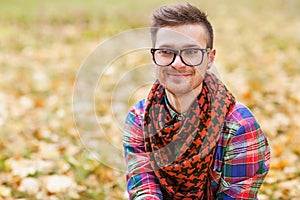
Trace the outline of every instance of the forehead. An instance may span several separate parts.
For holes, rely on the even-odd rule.
[[[198,25],[186,25],[170,27],[164,27],[162,28],[157,31],[155,48],[156,47],[174,47],[174,48],[178,47],[179,48],[193,46],[191,47],[196,47],[206,48],[206,37],[205,31],[202,25],[196,24]]]

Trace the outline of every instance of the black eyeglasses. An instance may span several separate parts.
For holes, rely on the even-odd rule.
[[[171,65],[174,61],[177,55],[179,55],[181,60],[185,65],[190,66],[197,66],[202,64],[203,60],[204,54],[210,52],[210,48],[203,49],[201,48],[191,48],[179,50],[175,50],[164,48],[152,48],[151,51],[155,64],[159,66],[167,66]]]

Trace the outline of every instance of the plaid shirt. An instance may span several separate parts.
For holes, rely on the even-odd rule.
[[[258,191],[264,179],[268,172],[270,164],[270,149],[266,137],[249,109],[239,103],[237,103],[227,116],[224,127],[219,140],[214,158],[214,164],[210,174],[211,180],[211,188],[214,194],[217,199],[256,199]],[[143,100],[131,108],[126,119],[123,140],[127,170],[126,178],[127,180],[127,189],[129,193],[130,199],[139,200],[156,200],[163,199],[163,197],[159,182],[152,169],[145,151],[143,139],[143,118],[145,106],[145,100]]]

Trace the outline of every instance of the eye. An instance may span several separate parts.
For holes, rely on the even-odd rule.
[[[189,55],[198,54],[199,52],[199,50],[197,49],[186,49],[185,52],[185,54]]]
[[[172,55],[175,53],[171,50],[167,49],[161,49],[160,51],[159,49],[157,53],[164,55]]]

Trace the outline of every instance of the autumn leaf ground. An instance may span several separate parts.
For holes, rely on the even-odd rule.
[[[82,142],[73,118],[72,97],[77,74],[86,57],[104,40],[124,31],[148,26],[152,9],[162,5],[160,1],[141,2],[136,0],[124,1],[79,1],[33,1],[2,0],[0,4],[0,156],[0,199],[126,199],[126,191],[124,171],[115,169],[94,158]],[[299,129],[300,111],[300,63],[299,59],[300,45],[300,17],[299,12],[300,4],[298,0],[276,1],[247,0],[239,2],[232,0],[224,2],[214,0],[205,2],[192,1],[207,11],[215,27],[217,56],[216,67],[219,75],[242,103],[251,108],[269,139],[272,153],[271,170],[259,194],[260,199],[297,199],[300,195],[300,133]],[[110,92],[99,94],[97,101],[96,113],[108,121],[103,130],[115,137],[115,141],[120,145],[120,130],[109,126],[114,122],[110,113]],[[136,55],[120,61],[120,71],[128,69],[132,64],[142,62]],[[107,84],[113,84],[115,74],[111,73]],[[98,145],[110,157],[114,157],[104,146]],[[124,90],[124,94],[131,93]]]

